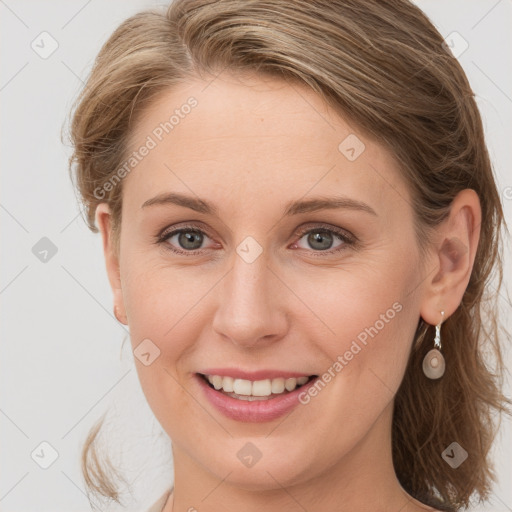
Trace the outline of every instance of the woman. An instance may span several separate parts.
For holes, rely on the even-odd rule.
[[[308,510],[453,511],[489,494],[493,471],[488,455],[495,433],[493,414],[509,405],[501,390],[502,365],[494,290],[485,288],[493,275],[501,276],[500,237],[503,215],[485,143],[481,120],[467,77],[438,32],[422,12],[406,0],[291,0],[176,0],[165,14],[145,11],[126,20],[103,46],[75,109],[71,132],[74,148],[71,167],[92,231],[100,231],[117,320],[128,326],[138,374],[148,404],[172,442],[175,479],[171,488],[151,507],[152,511]],[[84,447],[83,470],[90,490],[118,501],[115,484],[93,464],[95,430]]]

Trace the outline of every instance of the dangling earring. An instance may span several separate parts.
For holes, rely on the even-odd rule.
[[[444,315],[444,311],[441,311],[442,320],[436,325],[436,332],[434,342],[434,349],[432,349],[425,355],[422,366],[424,374],[430,379],[438,379],[443,376],[445,369],[445,359],[440,351],[441,347],[441,335],[440,333]]]

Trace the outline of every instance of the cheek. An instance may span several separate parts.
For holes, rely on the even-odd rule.
[[[313,421],[315,431],[323,431],[328,443],[313,444],[312,460],[322,452],[322,457],[334,459],[349,449],[363,436],[392,401],[401,383],[408,359],[412,340],[417,326],[418,297],[409,291],[414,274],[414,268],[396,270],[393,265],[377,265],[368,271],[340,272],[335,280],[331,271],[313,283],[305,281],[296,293],[307,298],[306,302],[316,315],[308,314],[298,327],[315,345],[314,349],[323,365],[317,390],[309,389],[309,396],[304,396],[302,402],[308,411],[308,421],[303,428],[311,428]]]
[[[405,370],[413,337],[417,326],[419,306],[417,294],[411,292],[411,285],[417,277],[414,265],[406,266],[387,263],[383,258],[380,263],[376,260],[372,265],[344,270],[330,270],[309,281],[302,280],[295,288],[297,295],[304,298],[310,312],[304,316],[300,327],[321,350],[327,369],[336,362],[340,363],[330,372],[343,373],[352,383],[344,389],[350,389],[358,385],[368,386],[372,381],[396,391]]]
[[[197,409],[186,390],[189,386],[189,379],[191,353],[198,350],[197,340],[201,339],[201,332],[211,323],[211,314],[205,310],[211,299],[211,293],[220,277],[212,272],[201,272],[193,268],[171,268],[159,261],[149,258],[141,261],[132,260],[126,270],[123,282],[123,294],[130,327],[130,335],[136,368],[143,392],[156,417],[175,432],[179,427],[178,415],[171,413],[179,411],[191,418],[204,416],[204,411]],[[149,352],[157,355],[154,361],[146,367],[136,356],[141,353]]]
[[[206,279],[190,281],[190,273],[163,267],[161,262],[153,261],[131,261],[125,272],[123,283],[123,295],[130,328],[130,335],[136,368],[143,392],[156,417],[175,434],[180,425],[176,411],[188,411],[187,415],[192,416],[190,396],[186,393],[179,366],[188,350],[199,337],[198,331],[201,327],[201,323],[197,316],[200,306],[200,299],[211,286]],[[149,352],[149,356],[144,362],[144,356],[140,356]]]
[[[215,276],[199,273],[197,269],[190,268],[186,269],[172,268],[158,260],[148,259],[148,261],[132,261],[127,268],[123,282],[123,294],[126,310],[130,323],[130,329],[133,345],[142,337],[161,341],[166,340],[166,347],[160,347],[161,351],[180,347],[180,338],[179,334],[184,328],[191,337],[193,328],[198,327],[197,316],[201,300],[215,284]]]

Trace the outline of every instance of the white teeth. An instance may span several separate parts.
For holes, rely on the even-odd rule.
[[[285,389],[285,382],[284,378],[275,378],[277,379],[272,379],[271,387],[272,393],[277,394],[283,393]]]
[[[289,392],[293,391],[296,387],[305,384],[309,379],[309,377],[289,378],[278,378],[253,381],[225,376],[213,375],[205,376],[216,390],[222,390],[227,393],[232,393],[249,397],[268,397],[273,394],[282,394],[286,390]]]
[[[254,381],[252,385],[252,395],[255,396],[270,396],[271,394],[271,382],[268,378],[267,380]]]
[[[233,392],[240,395],[251,395],[252,393],[252,382],[247,380],[241,379],[235,379],[233,383]]]
[[[288,391],[292,391],[296,388],[297,384],[297,379],[295,378],[289,378],[285,380],[285,387]]]
[[[234,390],[233,386],[234,382],[234,379],[231,377],[223,377],[223,380],[222,387],[225,392],[233,392]]]
[[[223,379],[221,376],[215,375],[212,380],[214,381],[212,383],[216,390],[218,390],[222,388],[223,386]]]

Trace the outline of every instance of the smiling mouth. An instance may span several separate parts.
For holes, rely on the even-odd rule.
[[[288,378],[277,378],[254,381],[225,376],[213,375],[208,375],[197,373],[207,384],[211,388],[225,395],[236,399],[250,401],[267,400],[279,397],[287,394],[305,385],[318,376],[312,375],[308,377]]]

